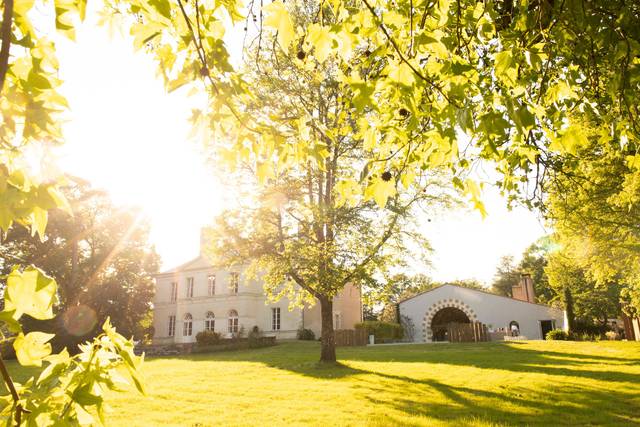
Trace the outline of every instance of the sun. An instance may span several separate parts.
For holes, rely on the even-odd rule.
[[[69,101],[71,109],[64,128],[66,142],[58,153],[58,162],[62,171],[87,179],[93,186],[107,190],[115,203],[139,206],[152,225],[151,239],[162,256],[164,267],[180,263],[197,253],[200,227],[211,222],[213,218],[223,207],[223,192],[215,176],[215,167],[205,162],[206,154],[202,147],[189,136],[191,129],[188,117],[196,101],[182,93],[167,94],[161,79],[156,76],[156,65],[143,53],[133,51],[131,41],[124,36],[109,37],[105,30],[88,23],[81,28],[77,44],[60,39],[61,77],[65,82],[62,91]]]

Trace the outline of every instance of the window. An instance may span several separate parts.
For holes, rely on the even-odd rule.
[[[183,336],[191,336],[192,334],[192,315],[188,313],[184,315],[183,328]]]
[[[205,324],[205,331],[214,331],[215,323],[215,318],[214,313],[213,313],[209,311],[206,315]]]
[[[235,272],[231,272],[230,274],[230,278],[229,285],[230,293],[234,294],[238,294],[239,282],[239,273]]]
[[[187,280],[187,284],[186,297],[189,298],[193,298],[194,290],[194,278],[192,277],[188,277]]]
[[[176,302],[177,298],[178,290],[178,283],[176,282],[172,282],[171,285],[171,302]]]
[[[334,329],[336,329],[336,330],[341,328],[341,320],[340,315],[341,314],[337,313],[335,314],[334,315]]]
[[[215,288],[216,276],[212,274],[213,275],[209,275],[207,279],[208,281],[208,295],[211,296],[215,295]]]
[[[238,331],[238,314],[236,310],[230,310],[228,317],[228,332],[231,333],[237,333]]]
[[[168,336],[173,337],[175,334],[175,326],[176,318],[174,315],[170,315],[172,316],[169,316],[168,335]]]
[[[272,308],[272,330],[280,330],[280,320],[281,318],[280,313],[280,309],[281,308],[277,307],[276,308]]]

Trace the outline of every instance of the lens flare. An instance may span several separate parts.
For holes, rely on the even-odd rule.
[[[63,318],[64,326],[68,333],[75,336],[82,336],[87,334],[93,330],[97,322],[97,317],[95,311],[88,306],[80,304],[81,305],[74,306],[70,308],[64,313]]]

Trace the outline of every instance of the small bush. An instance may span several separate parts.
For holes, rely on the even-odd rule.
[[[620,339],[620,335],[615,331],[608,331],[605,333],[605,337],[609,340],[618,340]]]
[[[310,329],[300,328],[297,332],[297,339],[300,340],[307,340],[311,341],[315,340],[315,336],[314,332]]]
[[[403,339],[403,329],[401,325],[397,323],[377,321],[364,321],[355,325],[355,329],[365,329],[368,335],[374,335],[376,343],[381,343],[397,341]]]
[[[202,331],[196,334],[196,342],[200,345],[214,345],[218,344],[221,340],[221,335],[213,331]]]
[[[546,334],[545,340],[568,340],[569,338],[568,333],[563,330],[559,329],[555,329],[550,331]]]
[[[261,339],[263,335],[262,331],[260,330],[258,326],[254,326],[251,330],[248,335],[248,339],[249,347],[252,348],[256,348],[260,346],[261,346]]]
[[[600,341],[600,335],[598,334],[593,334],[585,332],[581,332],[583,333],[575,333],[570,335],[569,339],[571,339],[577,341]]]

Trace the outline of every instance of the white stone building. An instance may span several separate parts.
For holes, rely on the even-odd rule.
[[[520,299],[501,296],[478,290],[447,284],[422,293],[399,302],[399,316],[407,316],[412,322],[415,329],[413,340],[419,342],[446,341],[446,325],[451,322],[458,323],[480,322],[486,325],[490,331],[496,332],[503,331],[509,334],[515,326],[519,335],[528,339],[542,339],[549,330],[557,328],[565,329],[565,317],[563,311],[549,306],[534,303],[533,287],[530,278],[525,277],[522,284],[513,288],[513,295]]]
[[[154,302],[154,344],[188,343],[195,342],[196,333],[205,330],[212,330],[226,336],[236,333],[243,327],[247,333],[256,325],[265,333],[282,338],[295,338],[297,330],[302,327],[313,330],[317,338],[320,336],[320,318],[319,303],[311,307],[299,308],[289,311],[288,300],[282,299],[275,303],[268,301],[261,282],[247,279],[241,269],[228,271],[215,268],[203,257],[199,257],[181,266],[156,275],[156,292]],[[349,285],[334,299],[333,310],[334,328],[339,329],[352,329],[362,318],[361,292],[358,286]]]

